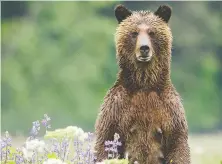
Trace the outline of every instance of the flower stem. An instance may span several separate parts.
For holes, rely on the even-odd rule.
[[[7,157],[8,154],[8,150],[7,152],[8,148],[8,145],[6,145],[6,153],[5,164],[7,163],[7,161],[8,155]]]

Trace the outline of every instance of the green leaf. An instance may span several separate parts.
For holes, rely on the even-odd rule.
[[[7,164],[16,164],[14,160],[10,160],[5,163]]]
[[[57,157],[56,153],[52,152],[54,153],[50,153],[46,156],[50,159],[51,158],[52,159],[53,158],[57,158]]]

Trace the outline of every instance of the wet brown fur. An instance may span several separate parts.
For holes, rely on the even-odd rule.
[[[163,163],[186,164],[190,164],[190,152],[188,144],[188,128],[182,103],[179,95],[173,85],[170,78],[170,72],[172,37],[171,31],[167,23],[162,19],[153,13],[145,11],[138,11],[133,13],[121,22],[117,28],[116,37],[117,58],[120,70],[119,71],[117,80],[112,88],[108,92],[104,99],[99,115],[96,122],[96,144],[95,146],[97,161],[101,161],[107,158],[107,153],[104,149],[104,142],[107,140],[112,140],[114,133],[120,134],[120,140],[123,144],[119,150],[120,158],[123,158],[127,151],[129,155],[130,164],[137,160],[141,164],[158,164]],[[130,33],[136,30],[140,23],[146,24],[149,28],[147,29],[154,31],[155,35],[151,39],[153,51],[153,59],[148,63],[139,63],[135,58],[136,41],[132,39]]]

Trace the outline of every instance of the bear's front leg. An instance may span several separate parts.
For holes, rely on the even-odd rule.
[[[180,124],[177,124],[170,135],[167,140],[168,140],[167,146],[168,148],[166,156],[166,164],[190,164],[190,149],[188,145],[188,132],[186,122],[181,121]]]
[[[108,158],[108,153],[105,149],[105,141],[113,141],[114,139],[114,135],[116,132],[120,136],[119,140],[122,144],[123,145],[116,147],[118,148],[118,152],[119,158],[123,158],[124,156],[124,146],[125,148],[124,140],[124,136],[119,126],[119,120],[121,119],[121,115],[120,113],[122,105],[121,102],[121,97],[115,96],[117,94],[108,94],[108,95],[105,99],[100,112],[97,119],[95,127],[95,134],[96,138],[95,147],[95,155],[97,159],[95,160],[98,162],[102,161]]]
[[[119,141],[121,142],[121,146],[119,146],[117,152],[119,156],[119,158],[123,158],[124,156],[124,142],[123,137],[117,127],[115,122],[112,121],[106,118],[103,113],[102,113],[98,119],[96,125],[96,136],[95,151],[96,161],[99,162],[104,161],[102,160],[108,159],[108,153],[109,152],[105,151],[106,144],[105,146],[105,141],[113,141],[114,139],[114,134],[116,133],[120,135],[120,137]]]
[[[114,133],[114,124],[111,122],[107,122],[107,120],[101,114],[99,119],[98,120],[96,124],[96,130],[95,135],[96,133],[95,151],[96,160],[97,162],[101,162],[103,160],[108,158],[108,154],[105,150],[105,141],[112,140]]]

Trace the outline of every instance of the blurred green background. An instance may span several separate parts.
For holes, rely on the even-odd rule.
[[[189,125],[190,133],[216,132],[222,130],[222,31],[222,2],[134,2],[130,1],[118,2],[35,2],[6,2],[1,2],[1,30],[2,78],[1,115],[2,131],[8,130],[12,134],[21,133],[27,135],[33,123],[31,122],[42,118],[45,112],[52,118],[52,129],[61,128],[71,125],[81,126],[85,131],[93,131],[96,118],[100,106],[107,91],[115,81],[118,68],[116,63],[114,35],[117,24],[114,14],[114,5],[121,3],[133,10],[149,10],[154,11],[162,4],[168,4],[172,6],[173,12],[170,22],[174,38],[172,60],[172,80],[182,97]]]

